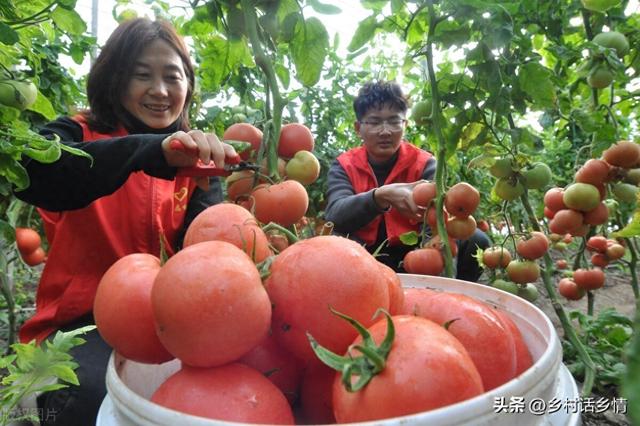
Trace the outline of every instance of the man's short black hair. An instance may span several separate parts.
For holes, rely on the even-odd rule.
[[[405,113],[408,108],[408,99],[404,94],[399,84],[393,81],[372,81],[366,83],[359,91],[357,96],[354,100],[353,105],[357,120],[361,120],[368,111],[372,109],[379,109],[386,105]]]

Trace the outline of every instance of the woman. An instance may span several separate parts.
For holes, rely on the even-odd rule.
[[[38,287],[35,315],[25,323],[20,332],[21,341],[43,340],[57,330],[70,330],[93,322],[92,307],[97,285],[104,272],[120,257],[137,251],[159,255],[162,237],[169,255],[178,250],[187,225],[203,209],[222,200],[222,189],[216,177],[199,185],[189,177],[175,177],[177,167],[193,165],[199,159],[208,164],[211,160],[219,167],[224,166],[224,157],[237,155],[231,146],[221,143],[215,135],[189,129],[188,110],[194,88],[194,73],[185,44],[167,22],[136,19],[122,23],[109,38],[88,75],[87,92],[90,110],[71,118],[61,118],[45,126],[40,134],[58,137],[67,145],[83,150],[93,157],[93,161],[66,153],[54,164],[43,164],[32,160],[25,163],[32,185],[16,196],[39,207],[50,246],[47,262]],[[42,424],[79,425],[94,424],[98,408],[106,392],[104,380],[110,349],[95,330],[86,336],[87,343],[74,349],[72,354],[80,366],[77,371],[80,385],[40,395],[37,401],[42,414]],[[180,150],[171,149],[170,142],[178,139],[186,149]]]

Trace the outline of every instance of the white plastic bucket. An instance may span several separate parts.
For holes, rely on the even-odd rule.
[[[534,360],[533,366],[518,377],[490,391],[469,400],[438,409],[407,416],[356,424],[360,426],[441,425],[544,425],[580,425],[580,413],[567,409],[565,402],[579,398],[576,382],[562,363],[562,348],[553,325],[547,316],[534,305],[512,294],[483,285],[447,278],[406,274],[399,274],[404,287],[423,287],[461,293],[477,298],[508,312],[521,331]],[[109,362],[106,381],[108,393],[98,415],[97,426],[208,426],[237,425],[237,423],[212,420],[180,413],[151,403],[148,399],[165,379],[179,369],[179,362],[175,360],[161,365],[140,364],[113,354]],[[548,406],[546,410],[530,411],[532,401]],[[493,408],[500,402],[504,403],[504,409]]]

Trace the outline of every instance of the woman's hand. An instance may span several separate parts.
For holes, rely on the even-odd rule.
[[[220,168],[224,167],[226,157],[233,157],[238,155],[232,146],[221,142],[215,134],[211,133],[207,133],[197,130],[193,130],[188,132],[179,131],[166,138],[162,143],[162,147],[163,153],[168,165],[174,167],[185,167],[194,166],[199,159],[203,164],[208,165],[213,161],[214,165]],[[209,189],[209,177],[195,177],[196,185],[204,191]],[[174,140],[178,141],[183,145],[184,149],[177,149],[171,146]]]
[[[384,185],[376,189],[374,195],[374,199],[376,203],[381,209],[385,209],[391,207],[395,209],[402,215],[411,219],[422,220],[425,209],[426,208],[416,205],[413,199],[412,193],[415,186],[420,183],[425,182],[423,179],[412,183],[396,183]]]
[[[225,157],[233,157],[238,155],[232,146],[221,142],[215,134],[211,133],[205,133],[199,130],[194,130],[187,132],[179,131],[166,138],[162,143],[163,153],[168,165],[174,167],[186,167],[195,165],[198,159],[207,166],[212,160],[216,167],[223,168],[225,163]],[[185,149],[181,150],[175,149],[171,147],[171,143],[174,139],[182,143]]]

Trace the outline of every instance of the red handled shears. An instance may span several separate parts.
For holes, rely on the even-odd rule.
[[[216,167],[212,161],[211,165],[205,165],[199,159],[196,165],[188,167],[179,167],[176,176],[200,177],[205,176],[230,176],[233,172],[247,170],[257,171],[261,168],[259,165],[241,160],[241,156],[237,155],[233,157],[225,157],[225,166],[222,168]],[[175,139],[170,142],[169,147],[174,150],[181,151],[188,150],[179,140]],[[197,149],[194,149],[193,155],[197,155]]]

